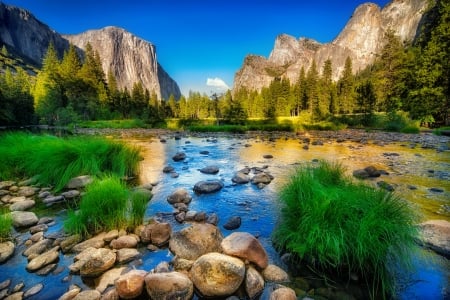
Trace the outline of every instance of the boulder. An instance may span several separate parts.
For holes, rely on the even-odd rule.
[[[35,206],[35,202],[36,201],[28,199],[30,200],[26,200],[14,203],[9,207],[10,211],[25,211]]]
[[[35,273],[40,276],[45,276],[49,274],[50,272],[54,271],[57,267],[57,263],[51,263],[41,268]]]
[[[263,155],[263,158],[268,159],[272,159],[273,157],[274,156],[270,154],[267,154]]]
[[[194,289],[192,281],[184,274],[177,272],[169,272],[167,273],[151,273],[145,276],[145,283],[147,292],[150,299],[167,299],[188,300],[192,298]]]
[[[52,247],[53,243],[53,240],[51,239],[44,239],[32,245],[23,252],[23,255],[27,257],[31,257],[39,255],[48,250]]]
[[[297,300],[297,298],[294,290],[290,288],[285,287],[281,287],[273,291],[270,296],[269,300]]]
[[[220,244],[223,238],[222,234],[216,226],[205,223],[196,223],[191,226],[174,233],[173,234],[169,242],[169,248],[174,254],[182,258],[190,260],[194,260],[206,253],[213,252],[220,252],[221,248]]]
[[[137,249],[133,248],[122,248],[117,251],[117,263],[125,263],[133,260],[140,256],[140,252]]]
[[[0,181],[0,189],[8,189],[12,186],[16,184],[16,182],[14,181]]]
[[[146,271],[142,270],[133,270],[121,276],[114,283],[116,290],[121,299],[132,299],[140,296],[144,288],[144,279],[147,273]]]
[[[170,195],[167,198],[168,203],[172,205],[178,203],[183,203],[188,204],[191,202],[192,198],[188,191],[182,188],[179,188]]]
[[[81,252],[88,248],[92,247],[95,248],[100,248],[104,247],[105,243],[103,239],[106,234],[106,233],[99,235],[87,240],[75,245],[75,246],[72,247],[72,251],[77,252]]]
[[[128,235],[124,235],[126,236],[121,236],[114,240],[110,243],[111,248],[115,249],[130,248],[134,248],[136,247],[138,242],[136,238],[134,236]]]
[[[38,283],[29,289],[25,291],[24,295],[24,298],[28,298],[37,294],[43,289],[44,285],[42,283]]]
[[[90,247],[77,254],[74,258],[74,263],[68,266],[69,270],[73,273],[78,273],[83,265],[84,265],[95,251],[97,251],[97,248]]]
[[[358,169],[358,170],[353,171],[353,176],[356,178],[361,179],[365,179],[369,178],[369,175],[366,170],[362,169]]]
[[[103,248],[94,250],[91,255],[81,267],[80,270],[80,275],[86,277],[96,277],[103,273],[114,265],[116,260],[116,253],[109,249]]]
[[[35,213],[31,212],[23,211],[13,211],[12,213],[11,211],[12,222],[14,227],[29,227],[34,225],[38,223],[38,218]]]
[[[240,184],[245,184],[249,182],[250,182],[250,177],[246,174],[242,172],[238,172],[233,176],[232,181],[233,183]]]
[[[233,216],[222,226],[226,229],[229,230],[233,230],[239,228],[241,225],[241,217],[237,216]]]
[[[26,197],[22,196],[11,197],[10,195],[10,197],[7,201],[3,201],[3,202],[10,203],[22,202],[22,201],[26,200]]]
[[[215,213],[213,213],[209,215],[205,221],[207,223],[217,226],[217,225],[219,221],[218,215]]]
[[[82,289],[77,286],[73,286],[65,293],[60,297],[59,296],[58,300],[71,300],[75,298],[80,292],[81,290]]]
[[[104,241],[107,242],[111,242],[113,240],[118,238],[119,236],[119,231],[117,229],[113,229],[115,230],[112,230],[106,233],[106,234],[103,238]]]
[[[206,181],[201,181],[196,183],[193,189],[197,194],[204,194],[213,193],[219,191],[223,188],[224,185],[222,181],[218,180],[210,180]]]
[[[8,260],[14,253],[15,247],[14,243],[10,241],[5,241],[7,242],[0,243],[0,263],[2,263]]]
[[[368,173],[369,177],[380,177],[381,175],[381,171],[376,168],[373,166],[369,166],[363,169]]]
[[[217,174],[219,172],[219,168],[216,166],[209,166],[205,167],[199,170],[201,173],[215,175],[213,174]]]
[[[172,158],[175,162],[182,161],[186,158],[186,154],[183,152],[177,152]]]
[[[59,257],[59,246],[56,246],[48,251],[43,253],[38,256],[34,258],[27,264],[26,269],[31,272],[33,272],[39,269],[56,261]]]
[[[145,243],[152,243],[158,246],[161,246],[167,243],[170,238],[171,232],[172,232],[171,227],[169,223],[162,223],[157,222],[146,225],[140,233],[140,237],[142,242]]]
[[[174,167],[173,167],[169,165],[167,167],[166,165],[163,169],[163,173],[171,173],[175,171]]]
[[[421,239],[424,245],[436,252],[447,257],[450,257],[450,222],[446,220],[430,220],[420,224]]]
[[[251,262],[255,264],[258,268],[265,269],[268,265],[268,256],[264,248],[258,240],[254,236],[249,233],[245,232],[234,232],[222,240],[221,245],[224,254],[238,257]]]
[[[60,195],[56,196],[53,196],[51,195],[42,200],[43,203],[49,206],[55,203],[56,203],[60,202],[64,200],[64,197]]]
[[[63,253],[67,253],[68,252],[78,243],[82,240],[82,239],[81,235],[77,234],[75,235],[73,235],[69,236],[63,240],[60,244],[60,246],[62,250]]]
[[[72,300],[99,300],[101,297],[101,293],[96,290],[86,290],[77,294]]]
[[[24,292],[14,292],[5,298],[3,299],[6,300],[22,300],[23,298],[23,296]]]
[[[243,281],[245,276],[245,265],[243,261],[237,258],[215,252],[211,252],[200,257],[195,261],[190,271],[190,276],[193,284],[203,297],[223,297],[231,295],[237,290]]]
[[[245,289],[249,298],[251,299],[255,299],[259,294],[261,294],[264,289],[264,279],[260,273],[252,266],[249,266],[247,269],[245,279]]]
[[[93,179],[91,176],[87,175],[83,175],[81,176],[75,177],[69,180],[65,187],[67,189],[76,189],[83,188],[89,184],[92,183]]]
[[[184,273],[189,272],[194,262],[194,261],[181,258],[177,256],[175,256],[171,263],[172,264],[175,271],[183,272]]]
[[[80,196],[80,192],[77,190],[71,190],[61,193],[61,197],[62,196],[66,199],[72,199],[76,198]]]
[[[261,172],[253,176],[252,180],[251,178],[251,183],[256,185],[261,184],[265,184],[265,185],[270,183],[273,179],[273,177],[269,174],[265,172]]]
[[[115,281],[120,277],[122,273],[126,268],[125,267],[122,267],[118,268],[113,268],[109,270],[104,273],[97,279],[95,281],[96,286],[95,289],[101,293],[103,293],[109,286],[113,286],[115,285]]]
[[[39,189],[39,188],[27,186],[21,186],[17,192],[18,197],[19,196],[30,197],[34,196],[35,194]]]
[[[279,267],[275,265],[270,264],[263,270],[262,274],[266,282],[267,281],[278,283],[290,282],[289,277],[287,273],[282,269]]]
[[[34,234],[38,232],[44,232],[48,230],[48,225],[43,223],[41,224],[40,225],[38,221],[38,224],[31,227],[29,229],[30,234]]]

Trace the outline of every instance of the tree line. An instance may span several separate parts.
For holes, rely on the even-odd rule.
[[[82,120],[139,118],[150,124],[156,124],[167,118],[196,119],[215,118],[230,123],[244,122],[248,118],[275,118],[281,116],[298,116],[307,112],[315,122],[334,115],[361,114],[363,125],[370,125],[375,112],[386,112],[394,117],[397,111],[406,111],[413,119],[432,124],[448,124],[450,101],[450,65],[449,61],[450,37],[450,4],[440,0],[427,14],[434,16],[422,25],[421,35],[414,44],[406,45],[391,30],[386,33],[384,47],[373,63],[354,75],[351,58],[347,57],[342,74],[336,82],[332,80],[333,66],[329,59],[320,67],[314,60],[308,69],[302,68],[296,81],[292,83],[287,77],[275,77],[269,86],[257,91],[244,88],[220,95],[208,95],[191,91],[187,97],[163,99],[158,99],[155,92],[145,89],[140,82],[136,82],[131,90],[119,88],[114,74],[110,71],[106,75],[102,69],[100,56],[88,43],[82,57],[72,44],[60,60],[52,44],[50,45],[42,63],[42,67],[34,77],[18,66],[14,72],[7,68],[0,76],[0,125],[40,124],[63,125]],[[2,49],[2,55],[7,56],[6,50]]]

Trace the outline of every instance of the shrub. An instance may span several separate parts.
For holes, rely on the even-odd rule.
[[[7,179],[24,176],[32,177],[37,175],[38,182],[47,185],[54,185],[56,191],[62,189],[70,179],[76,176],[87,174],[97,176],[104,174],[115,174],[121,177],[136,174],[140,157],[138,149],[127,145],[104,138],[96,137],[79,137],[61,138],[45,135],[32,135],[21,133],[11,133],[0,137],[0,162],[2,166],[0,173],[0,179]]]
[[[11,238],[12,220],[11,216],[8,211],[2,209],[1,211],[0,209],[0,242],[4,242],[10,239]]]
[[[395,280],[391,266],[395,263],[407,269],[411,264],[411,250],[415,248],[416,226],[416,216],[407,204],[392,193],[357,183],[344,176],[344,170],[341,165],[321,161],[318,166],[304,165],[297,170],[280,192],[279,196],[283,205],[281,221],[274,233],[274,242],[277,247],[292,252],[300,259],[319,271],[347,274],[353,272],[365,278],[368,283],[371,297],[385,297],[394,292]]]

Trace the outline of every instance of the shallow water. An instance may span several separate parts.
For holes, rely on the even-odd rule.
[[[279,217],[280,208],[277,199],[277,192],[283,185],[299,163],[310,162],[316,159],[323,159],[341,162],[347,169],[350,177],[353,170],[372,165],[380,169],[386,170],[389,174],[367,182],[376,186],[376,181],[383,180],[395,186],[397,194],[411,202],[422,215],[423,220],[434,219],[450,219],[450,152],[438,152],[432,149],[422,149],[418,146],[396,143],[384,145],[345,142],[325,141],[323,146],[309,145],[309,150],[303,150],[304,144],[300,138],[286,137],[279,138],[266,135],[248,137],[219,135],[196,137],[192,136],[175,139],[167,134],[165,143],[160,142],[158,138],[125,136],[124,141],[141,147],[144,159],[141,163],[139,182],[144,183],[158,183],[153,190],[153,197],[146,211],[146,219],[155,218],[171,223],[174,232],[186,226],[175,222],[172,214],[173,209],[166,201],[167,196],[180,186],[190,191],[199,180],[220,179],[226,185],[220,192],[208,195],[196,195],[192,192],[193,200],[189,206],[189,210],[204,211],[208,214],[215,212],[219,215],[219,227],[225,237],[233,231],[224,230],[223,225],[232,216],[241,216],[242,224],[238,231],[246,231],[258,237],[268,252],[270,262],[285,268],[278,254],[272,246],[270,237]],[[448,260],[423,250],[428,255],[418,255],[415,261],[416,271],[408,276],[401,272],[402,288],[397,296],[398,299],[444,299],[449,296],[450,265]],[[70,284],[77,284],[82,287],[91,285],[82,281],[80,276],[74,275],[68,278],[70,272],[65,267],[60,274],[52,274],[42,277],[25,271],[26,259],[20,254],[25,246],[19,246],[14,257],[0,267],[0,282],[8,278],[12,278],[12,286],[21,281],[25,282],[25,291],[38,283],[43,283],[45,287],[40,293],[28,299],[54,299],[66,292]],[[249,183],[245,185],[235,185],[230,181],[235,172],[245,167],[260,167],[267,166],[267,170],[274,176],[274,180],[262,190]],[[165,248],[152,253],[141,247],[142,260],[135,263],[136,268],[150,270],[162,261],[170,261],[173,255]],[[45,235],[61,231],[61,222],[65,217],[65,211],[56,213],[56,225],[49,228]],[[216,175],[202,174],[199,169],[209,165],[217,165],[221,171]],[[174,178],[161,172],[165,165],[172,165],[180,177]],[[61,255],[58,266],[66,266],[72,263],[73,255]],[[182,162],[174,162],[171,157],[178,151],[186,152],[187,158]],[[444,192],[438,193],[429,191],[433,187],[443,188]],[[273,154],[273,159],[263,159],[264,154]],[[21,235],[22,243],[28,238],[29,234]],[[268,299],[267,289],[260,299]],[[204,150],[210,151],[208,155],[199,154]],[[398,156],[388,155],[396,152]]]

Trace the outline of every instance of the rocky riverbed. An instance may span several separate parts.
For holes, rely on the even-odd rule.
[[[276,200],[277,191],[297,164],[321,159],[338,160],[346,166],[350,177],[358,170],[366,182],[382,188],[389,188],[403,196],[424,214],[423,221],[440,220],[424,223],[424,245],[446,255],[450,245],[448,221],[450,216],[449,210],[450,176],[449,138],[430,134],[411,135],[353,130],[334,132],[272,133],[253,132],[246,134],[199,134],[158,130],[83,130],[83,134],[96,134],[109,135],[142,147],[144,156],[139,181],[143,188],[152,189],[153,197],[147,208],[146,223],[133,232],[117,231],[101,233],[86,241],[81,241],[79,237],[63,235],[62,226],[68,204],[79,199],[82,185],[66,189],[62,193],[54,195],[50,189],[33,186],[32,182],[0,182],[1,205],[14,211],[15,232],[13,242],[0,244],[0,257],[3,261],[0,277],[0,300],[8,295],[9,299],[54,299],[64,295],[63,299],[71,299],[77,295],[81,299],[101,297],[105,299],[130,298],[140,295],[159,295],[163,292],[190,297],[251,297],[260,294],[262,299],[318,298],[358,297],[358,292],[343,288],[331,289],[318,280],[311,282],[302,277],[293,277],[286,258],[281,258],[271,245],[270,235],[277,221],[279,207]],[[442,259],[434,276],[440,278],[428,285],[429,295],[444,298],[448,293],[448,272],[442,271],[449,267],[447,259]],[[208,273],[203,265],[214,266],[213,270],[228,270],[226,279],[217,277],[220,271]],[[406,288],[398,297],[403,298],[418,291]],[[418,262],[421,268],[426,268],[422,262]],[[224,279],[227,284],[218,286]],[[413,287],[424,289],[416,283]]]

